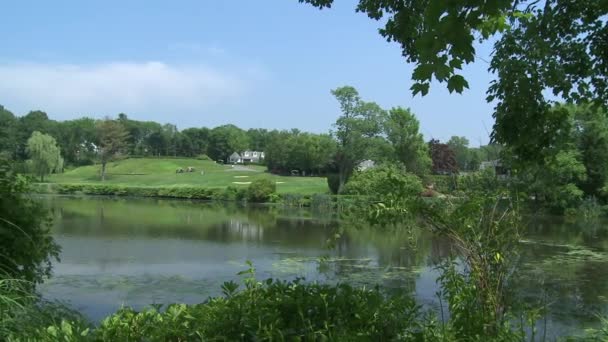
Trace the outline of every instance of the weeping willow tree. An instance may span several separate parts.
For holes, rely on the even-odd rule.
[[[35,130],[27,142],[27,151],[30,157],[29,162],[34,173],[39,177],[42,183],[44,180],[44,176],[54,172],[60,171],[63,167],[63,159],[56,141],[52,136],[41,133]]]

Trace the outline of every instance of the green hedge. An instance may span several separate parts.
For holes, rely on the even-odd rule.
[[[120,196],[145,197],[172,198],[229,201],[252,201],[250,197],[250,188],[246,187],[241,187],[229,186],[225,188],[209,188],[189,186],[159,187],[146,187],[128,186],[108,184],[66,184],[47,183],[43,184],[33,184],[32,189],[35,193],[46,194],[79,195]],[[279,203],[287,206],[302,207],[336,207],[339,201],[338,197],[325,194],[281,194],[271,193],[265,201],[272,203]]]
[[[47,193],[71,195],[95,195],[118,196],[152,197],[175,198],[198,199],[205,200],[231,200],[236,199],[225,189],[196,187],[188,186],[162,187],[136,187],[116,185],[80,184],[41,184],[34,187],[34,190],[39,193]]]

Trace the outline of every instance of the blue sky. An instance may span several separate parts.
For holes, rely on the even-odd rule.
[[[33,1],[22,0],[3,3],[0,25],[0,103],[20,116],[33,109],[45,110],[51,118],[61,120],[84,116],[100,117],[125,112],[132,118],[175,123],[181,128],[233,123],[241,127],[292,128],[316,132],[327,132],[339,114],[338,105],[329,93],[331,89],[344,85],[356,86],[364,100],[375,101],[385,108],[396,106],[410,107],[418,116],[425,138],[447,139],[453,135],[467,136],[472,144],[487,143],[493,121],[491,117],[492,106],[485,102],[485,91],[492,76],[487,73],[487,64],[482,61],[464,68],[471,87],[464,95],[450,94],[440,85],[435,85],[428,96],[413,98],[409,90],[412,67],[401,56],[399,45],[387,42],[377,33],[378,23],[355,11],[355,0],[339,0],[332,9],[322,11],[294,0],[185,1],[61,1]],[[477,55],[489,60],[489,46],[479,46]]]

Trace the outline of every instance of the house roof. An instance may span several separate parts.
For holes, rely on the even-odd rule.
[[[231,160],[232,159],[237,158],[241,158],[241,155],[239,153],[235,152],[232,152],[234,153],[230,155]]]

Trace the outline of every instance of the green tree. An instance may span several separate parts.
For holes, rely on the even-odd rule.
[[[425,143],[422,135],[419,131],[419,122],[411,111],[400,107],[397,107],[390,110],[386,119],[384,128],[386,136],[393,148],[397,158],[406,168],[410,172],[420,175],[430,172],[431,159],[429,155],[427,143]]]
[[[17,136],[18,146],[16,156],[18,159],[23,160],[27,159],[28,155],[27,150],[27,141],[31,136],[34,131],[36,131],[47,134],[50,134],[50,121],[46,113],[38,110],[29,112],[27,115],[20,117],[17,125],[16,138]]]
[[[384,23],[379,32],[385,39],[398,43],[407,62],[416,64],[412,76],[414,83],[411,89],[414,94],[427,94],[433,79],[446,84],[449,91],[462,92],[469,84],[460,72],[464,65],[479,59],[474,46],[475,42],[495,41],[489,69],[497,76],[488,89],[488,102],[495,103],[494,114],[495,122],[492,138],[497,142],[509,145],[519,158],[536,158],[539,147],[550,145],[551,133],[545,130],[552,101],[545,94],[551,93],[568,101],[578,103],[592,102],[603,105],[608,104],[608,41],[606,37],[608,6],[604,0],[566,0],[440,1],[418,0],[405,1],[359,0],[356,10]],[[321,8],[330,7],[334,0],[298,0]]]
[[[325,172],[336,153],[336,142],[329,134],[322,134],[302,133],[297,130],[285,131],[277,131],[275,130],[268,133],[266,149],[265,150],[265,162],[270,172],[287,174],[292,170],[297,170],[307,174],[315,173],[320,174]]]
[[[249,145],[248,138],[246,132],[234,125],[224,125],[212,129],[210,133],[209,140],[208,154],[212,159],[217,161],[220,160],[225,162],[232,153],[237,152],[241,152],[247,149]]]
[[[186,155],[192,156],[196,156],[209,153],[206,151],[208,150],[210,130],[207,128],[189,128],[182,131],[182,134],[189,138],[191,145],[191,150]]]
[[[257,151],[265,151],[268,140],[268,131],[265,129],[247,129],[247,134],[250,146],[248,147],[252,150]]]
[[[162,126],[161,133],[164,137],[163,139],[165,143],[165,148],[164,155],[169,156],[177,156],[178,135],[179,133],[176,126],[172,124],[165,124]]]
[[[11,164],[6,160],[0,158],[0,278],[27,280],[31,286],[42,281],[46,277],[50,276],[51,266],[51,261],[58,258],[60,248],[53,240],[49,230],[48,213],[40,202],[26,195],[29,190],[28,185],[24,178],[12,171]]]
[[[14,114],[0,105],[0,153],[4,154],[9,157],[13,158],[17,150],[18,143],[16,133],[17,127],[17,119]]]
[[[608,119],[606,110],[588,105],[575,106],[571,109],[574,113],[576,123],[575,126],[575,133],[577,146],[582,155],[581,157],[586,169],[586,178],[581,182],[580,186],[587,196],[592,196],[605,201],[608,199]]]
[[[60,150],[54,138],[48,135],[35,131],[34,131],[27,142],[27,151],[29,155],[33,171],[36,175],[40,177],[40,181],[44,182],[44,176],[53,172],[57,172],[63,168],[63,159],[61,156]]]
[[[94,159],[95,149],[95,120],[90,118],[83,117],[78,119],[65,121],[57,123],[57,133],[55,136],[63,154],[66,164],[79,165],[92,164]]]
[[[341,107],[342,115],[336,120],[334,135],[338,143],[335,161],[338,175],[339,182],[338,193],[342,192],[344,186],[355,169],[360,162],[370,157],[370,148],[373,142],[373,138],[377,136],[381,131],[381,119],[384,114],[384,110],[375,103],[362,101],[356,89],[350,86],[345,86],[332,90],[332,93],[338,101]]]
[[[101,165],[101,180],[105,181],[107,163],[126,151],[128,146],[129,133],[120,122],[106,118],[97,122],[96,124],[97,142],[96,140],[98,154]]]
[[[552,138],[550,146],[538,152],[542,157],[532,160],[524,159],[515,163],[523,177],[528,182],[523,185],[528,185],[545,205],[559,211],[569,208],[577,207],[585,197],[594,197],[602,201],[607,199],[606,187],[608,179],[608,120],[604,109],[589,105],[558,105],[549,112],[554,123],[546,128],[552,132]]]
[[[460,170],[471,170],[471,162],[472,154],[469,150],[469,140],[465,137],[453,136],[448,140],[447,144],[454,152],[456,161]]]
[[[470,171],[475,171],[479,170],[482,160],[482,154],[480,149],[478,148],[473,148],[469,150],[470,157],[468,166]]]

